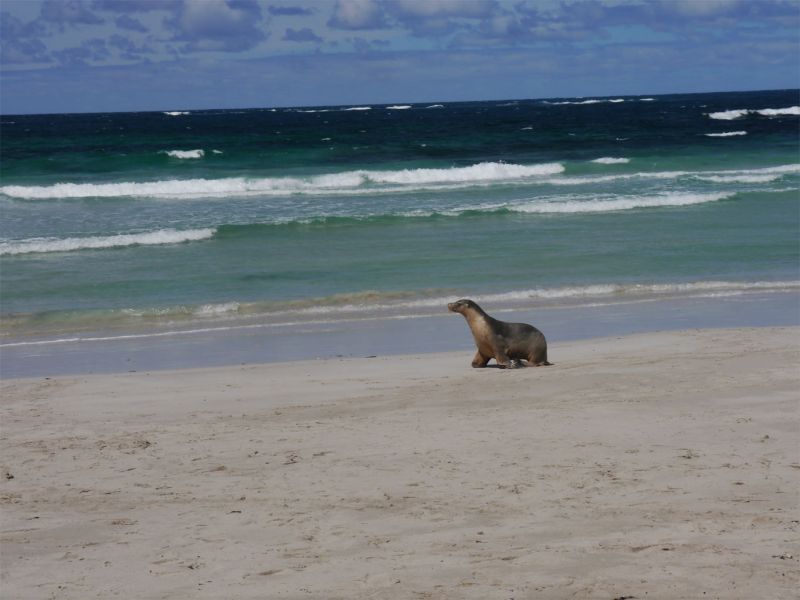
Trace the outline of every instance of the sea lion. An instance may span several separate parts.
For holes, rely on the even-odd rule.
[[[447,305],[450,311],[462,314],[468,323],[478,349],[471,364],[473,368],[484,368],[493,357],[501,368],[514,368],[520,365],[520,360],[526,360],[529,366],[547,366],[553,364],[547,361],[547,346],[545,336],[533,326],[523,323],[510,323],[497,320],[490,316],[473,301],[465,298]]]

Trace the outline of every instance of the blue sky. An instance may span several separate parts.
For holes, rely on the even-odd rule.
[[[9,113],[122,111],[535,98],[792,88],[800,87],[800,0],[88,0],[0,0],[0,112]]]

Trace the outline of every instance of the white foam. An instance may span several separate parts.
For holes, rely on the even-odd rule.
[[[38,238],[16,241],[8,241],[0,242],[0,255],[12,255],[34,253],[41,253],[64,252],[88,249],[101,249],[139,245],[157,245],[174,244],[211,238],[217,231],[213,228],[183,231],[168,229],[142,233],[91,237],[58,239],[54,238]]]
[[[737,110],[732,110],[722,111],[710,113],[708,115],[711,119],[722,120],[732,120],[736,119],[741,118],[747,115],[749,111],[745,109],[739,109]]]
[[[600,157],[602,158],[595,159],[591,161],[592,163],[605,164],[622,164],[629,163],[630,159],[626,158],[604,157]]]
[[[703,134],[708,137],[720,137],[722,138],[727,137],[742,136],[747,135],[747,131],[730,131],[732,132],[712,133]]]
[[[240,304],[237,302],[226,302],[228,303],[214,304],[209,304],[203,305],[194,310],[192,314],[203,317],[208,316],[216,316],[228,313],[238,312],[240,308]]]
[[[534,165],[521,165],[491,162],[464,167],[456,167],[441,169],[411,169],[399,171],[374,171],[360,170],[301,178],[294,177],[274,178],[240,178],[168,180],[148,182],[126,182],[102,184],[84,184],[62,183],[46,186],[0,186],[0,192],[8,196],[25,199],[57,199],[99,197],[215,197],[237,195],[335,194],[340,193],[354,193],[364,186],[372,184],[400,186],[400,190],[447,184],[468,185],[508,180],[515,181],[563,173],[564,167],[558,163],[549,163]],[[362,191],[371,193],[381,191],[381,187],[365,187]]]
[[[621,180],[648,179],[660,180],[679,179],[688,177],[699,178],[715,176],[724,177],[761,177],[767,175],[777,174],[781,175],[795,173],[800,173],[800,164],[791,164],[755,169],[710,171],[693,172],[689,171],[659,171],[615,174],[591,176],[568,176],[553,178],[547,178],[541,181],[551,185],[587,185],[601,183],[607,183]]]
[[[347,111],[367,111],[372,109],[372,107],[368,106],[364,107],[352,107],[344,109],[342,110]]]
[[[775,291],[782,292],[800,289],[800,281],[783,281],[741,282],[719,281],[700,281],[696,282],[664,284],[601,284],[584,286],[522,290],[499,294],[477,297],[479,300],[501,302],[524,300],[537,300],[578,299],[592,297],[614,296],[619,297],[630,296],[703,295],[713,292],[717,293],[724,292],[731,294],[759,291]]]
[[[167,111],[163,112],[163,114],[169,116],[179,116],[187,115],[191,114],[187,111]]]
[[[748,170],[740,171],[746,173],[800,173],[800,164],[789,164],[787,165],[783,165],[758,169]]]
[[[436,104],[432,105],[425,107],[429,109],[440,108],[444,108],[444,105],[440,104]]]
[[[473,186],[500,184],[579,186],[623,180],[675,180],[688,177],[761,177],[765,175],[799,173],[800,163],[757,169],[718,171],[662,171],[576,176],[563,176],[564,166],[559,163],[547,163],[535,165],[520,165],[508,163],[487,162],[470,166],[438,169],[411,169],[399,171],[375,171],[361,170],[306,177],[244,178],[163,180],[148,182],[125,182],[98,184],[59,183],[45,186],[1,186],[0,193],[10,197],[29,200],[132,197],[165,198],[191,198],[245,196],[281,196],[299,194],[314,194],[325,195],[409,192],[424,189],[455,189]]]
[[[477,182],[511,180],[552,175],[563,172],[565,168],[559,163],[549,163],[534,165],[521,165],[491,162],[492,163],[481,163],[467,167],[457,167],[446,169],[417,169],[397,171],[364,172],[368,180],[378,183],[413,184]]]
[[[405,110],[410,109],[413,107],[410,105],[394,105],[390,106],[387,106],[386,109],[389,110]]]
[[[649,97],[647,98],[640,98],[639,101],[644,102],[650,102],[655,101],[655,98]]]
[[[218,150],[216,149],[212,149],[212,153],[215,154],[223,154],[223,151]]]
[[[774,109],[769,108],[754,111],[763,116],[781,116],[785,115],[800,116],[800,106],[794,106],[792,107]]]
[[[800,106],[795,106],[791,107],[774,109],[770,108],[760,109],[739,109],[709,113],[709,117],[713,119],[724,120],[732,120],[744,117],[749,114],[757,114],[770,117],[779,116],[800,116]]]
[[[621,103],[625,102],[625,99],[621,99],[590,99],[579,101],[558,101],[560,102],[543,101],[543,103],[551,105],[590,105],[604,103]]]
[[[203,158],[205,154],[204,150],[200,149],[196,149],[192,150],[171,150],[163,151],[161,152],[173,158],[182,159],[196,159]]]
[[[732,197],[735,193],[680,193],[674,192],[665,194],[626,196],[617,196],[605,198],[574,198],[570,200],[538,200],[523,205],[507,207],[512,211],[527,213],[586,213],[609,212],[643,208],[655,208],[685,206],[716,201]]]
[[[769,183],[775,181],[781,177],[781,174],[762,174],[760,175],[699,175],[695,178],[705,181],[720,183]]]

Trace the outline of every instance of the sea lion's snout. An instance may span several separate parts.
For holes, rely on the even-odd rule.
[[[449,302],[447,306],[449,311],[461,313],[463,309],[465,304],[465,300],[458,300],[458,301],[450,303]]]

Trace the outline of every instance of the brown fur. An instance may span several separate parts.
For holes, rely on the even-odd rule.
[[[450,311],[462,314],[465,318],[471,331],[477,347],[477,353],[472,362],[473,368],[481,368],[486,366],[493,357],[501,368],[515,368],[523,360],[527,361],[528,366],[545,366],[553,364],[547,361],[547,344],[544,335],[533,326],[523,323],[508,323],[492,318],[472,300],[462,299],[447,305]]]

